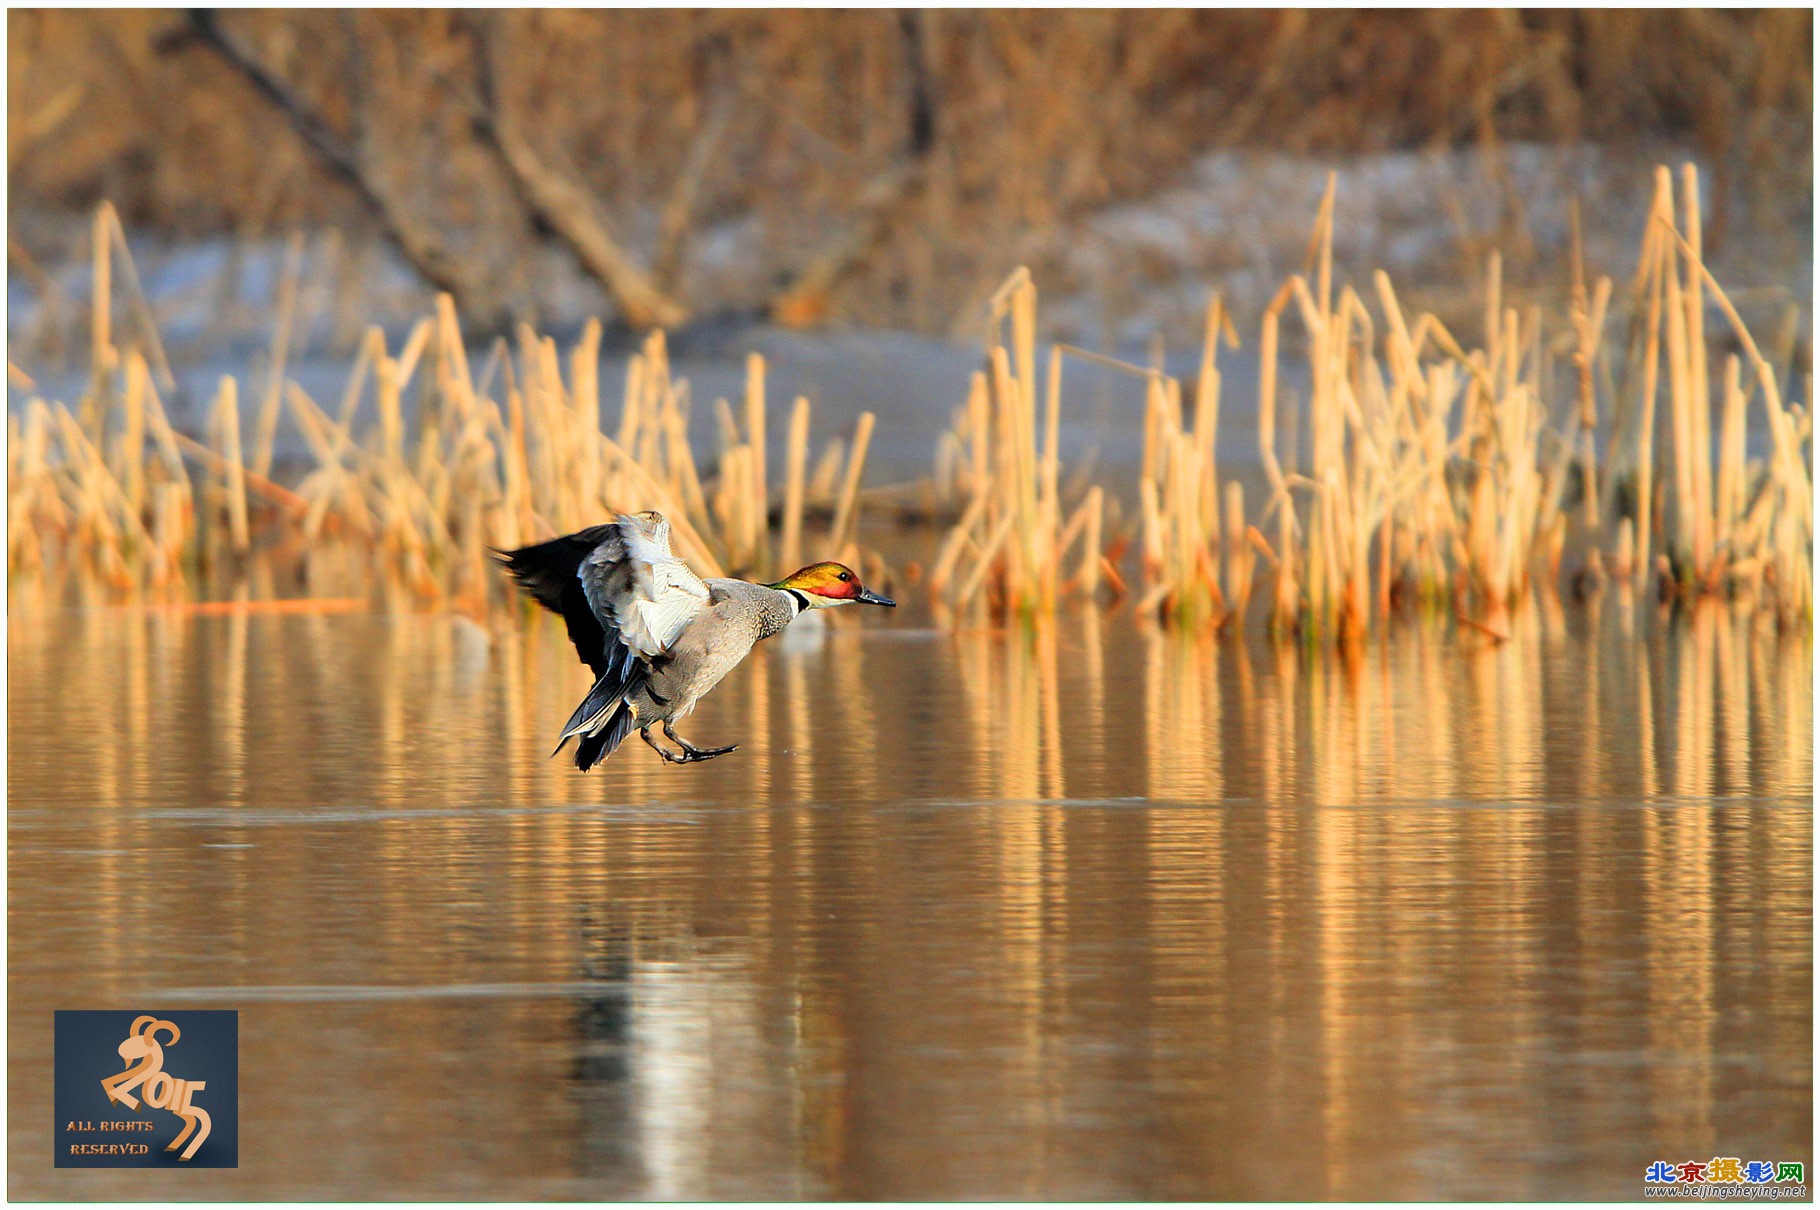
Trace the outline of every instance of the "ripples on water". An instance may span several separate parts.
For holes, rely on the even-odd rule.
[[[14,614],[9,636],[11,1191],[15,1196],[522,1197],[1637,1197],[1649,1162],[1724,1155],[1811,1160],[1811,641],[1714,608],[1670,620],[1603,612],[1529,611],[1503,646],[1414,627],[1352,659],[1242,641],[1138,633],[1127,618],[1072,618],[1044,635],[963,634],[845,625],[767,644],[679,729],[698,744],[741,743],[732,757],[675,770],[635,744],[589,777],[545,755],[587,680],[555,624],[492,635],[464,620],[361,616],[197,618],[140,609]],[[240,1007],[242,1011],[242,1169],[183,1173],[54,1172],[48,1165],[52,1007]]]

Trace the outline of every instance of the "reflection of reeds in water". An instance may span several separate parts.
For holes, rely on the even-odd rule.
[[[1225,796],[1220,760],[1214,758],[1223,748],[1220,663],[1226,654],[1211,635],[1169,631],[1146,635],[1143,709],[1147,792],[1158,799],[1191,802],[1214,802]]]
[[[1039,625],[1021,633],[1000,634],[984,631],[965,631],[956,636],[957,665],[965,734],[970,737],[972,759],[968,762],[969,794],[993,800],[1031,801],[1066,797],[1062,758],[1058,656],[1054,626]]]
[[[1664,619],[1637,648],[1607,646],[1616,621],[1544,635],[1544,613],[1532,605],[1514,611],[1510,641],[1459,640],[1413,627],[1373,652],[1310,654],[1158,628],[1144,633],[1136,665],[1099,628],[959,632],[941,665],[954,676],[952,734],[968,747],[951,792],[972,798],[1039,803],[1115,790],[1131,774],[1157,800],[1352,803],[1387,799],[1477,797],[1511,800],[1738,796],[1801,797],[1811,781],[1809,646],[1750,610],[1710,601]],[[12,639],[24,675],[69,709],[95,712],[120,741],[96,746],[79,771],[119,802],[170,773],[167,747],[156,738],[159,710],[206,692],[208,799],[233,803],[256,774],[276,698],[345,703],[368,722],[333,754],[383,778],[364,791],[380,806],[409,806],[420,795],[464,792],[445,755],[475,745],[516,755],[537,751],[578,688],[572,654],[547,625],[493,637],[464,619],[404,625],[370,619],[305,616],[195,618],[182,611],[34,613]],[[876,701],[877,677],[900,677],[912,664],[871,667],[879,651],[838,632],[801,648],[756,651],[752,682],[706,710],[707,726],[804,757],[779,764],[756,759],[722,762],[750,797],[800,799],[825,792],[807,772],[826,758],[860,783],[876,776],[881,748],[901,746]],[[517,801],[564,796],[577,783],[560,762],[532,762],[518,780],[491,783]],[[609,766],[614,790],[638,799],[679,783],[655,761],[625,760]],[[334,653],[363,627],[378,627],[394,644],[357,669]],[[55,645],[117,651],[117,659],[57,671],[42,662]],[[338,794],[334,763],[325,763],[317,790]],[[63,635],[68,617],[88,618],[86,638]],[[500,697],[478,714],[482,685],[495,685]],[[198,659],[211,667],[208,681],[186,682]]]
[[[1604,638],[1571,627],[1547,641],[1519,609],[1509,642],[1456,653],[1422,627],[1351,659],[1181,633],[961,634],[931,657],[831,634],[822,647],[765,647],[700,721],[748,747],[686,778],[653,759],[614,762],[587,780],[542,757],[550,726],[572,703],[577,673],[558,624],[533,625],[489,647],[466,620],[52,613],[11,635],[15,909],[40,927],[16,939],[14,996],[49,997],[37,978],[75,913],[91,946],[73,995],[114,1000],[146,990],[136,938],[181,920],[160,987],[227,982],[328,987],[321,1002],[261,1004],[244,1014],[248,1063],[283,1076],[280,1099],[249,1106],[247,1182],[270,1179],[299,1142],[331,1151],[354,1129],[375,1140],[336,1181],[433,1195],[511,1180],[553,1195],[732,1192],[742,1178],[782,1197],[830,1190],[860,1167],[893,1193],[992,1173],[1000,1189],[1342,1193],[1369,1188],[1413,1136],[1470,1166],[1525,1144],[1615,1078],[1663,1131],[1718,1124],[1741,1025],[1768,1055],[1806,1054],[1811,855],[1808,664],[1766,617],[1710,601],[1584,679]],[[914,663],[949,707],[941,737],[889,732],[864,688]],[[1273,1183],[1219,1157],[1266,1143],[1254,1108],[1260,1095],[1302,1158]],[[597,981],[587,998],[482,994],[339,1002],[332,989],[556,986]],[[1486,1138],[1457,1128],[1461,1071],[1511,1120]],[[932,1176],[893,1165],[898,1145],[966,1158]],[[344,1073],[335,1119],[304,1077],[327,1061]],[[1105,1139],[1137,1094],[1146,1128],[1126,1152]],[[450,1108],[438,1133],[399,1124],[400,1104]],[[599,977],[583,915],[607,928],[613,961]],[[1646,1072],[1604,1068],[1602,1055],[1671,1054]],[[584,1078],[569,1074],[576,1052],[601,1059]]]
[[[1544,635],[1545,612],[1532,603],[1511,613],[1509,641],[1457,640],[1418,628],[1398,631],[1379,649],[1311,654],[1155,631],[1146,633],[1142,704],[1143,788],[1157,800],[1200,801],[1254,797],[1273,803],[1347,804],[1410,799],[1463,799],[1593,801],[1666,795],[1697,800],[1715,795],[1800,796],[1811,782],[1811,755],[1801,741],[1812,709],[1803,677],[1810,666],[1788,635],[1754,611],[1708,601],[1627,660],[1611,662],[1611,625]],[[1563,744],[1563,718],[1571,718],[1572,744]]]

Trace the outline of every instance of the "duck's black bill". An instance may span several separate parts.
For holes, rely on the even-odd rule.
[[[857,602],[888,607],[895,607],[897,602],[866,589],[862,589],[855,599]]]

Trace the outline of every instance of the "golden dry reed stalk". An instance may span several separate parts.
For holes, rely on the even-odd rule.
[[[806,398],[798,396],[792,410],[786,457],[786,484],[781,539],[781,565],[794,568],[801,565],[805,476],[809,428],[810,406]]]
[[[1220,400],[1220,378],[1217,360],[1220,337],[1232,333],[1218,296],[1209,305],[1192,424],[1184,420],[1181,386],[1173,379],[1152,371],[1146,389],[1146,442],[1139,486],[1146,590],[1139,602],[1140,611],[1159,609],[1181,623],[1223,622],[1232,616],[1220,584],[1221,550],[1230,540],[1222,531],[1221,500],[1214,457]]]

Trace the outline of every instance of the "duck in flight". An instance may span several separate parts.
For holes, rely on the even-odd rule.
[[[865,588],[853,571],[833,561],[810,564],[771,586],[726,578],[701,578],[671,551],[671,524],[658,512],[646,511],[518,550],[494,552],[519,587],[544,607],[562,616],[580,659],[594,672],[597,681],[564,727],[557,749],[577,737],[576,766],[584,771],[611,755],[633,729],[669,763],[685,764],[724,755],[738,746],[700,749],[677,735],[671,726],[743,660],[756,642],[780,632],[805,611],[854,604],[894,606],[895,602]],[[652,737],[649,728],[659,725],[681,753],[671,752]]]

